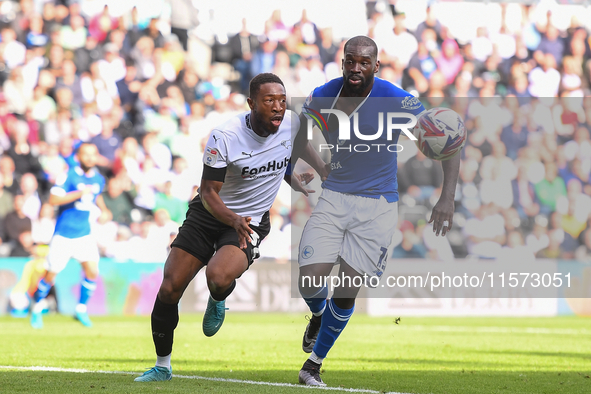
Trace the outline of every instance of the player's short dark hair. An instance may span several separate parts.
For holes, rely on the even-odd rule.
[[[372,55],[374,59],[377,59],[378,51],[377,45],[374,40],[369,37],[365,36],[355,36],[347,41],[344,46],[344,52],[346,53],[349,46],[353,46],[370,47],[372,48]]]
[[[261,85],[268,83],[277,83],[283,86],[285,85],[280,78],[276,75],[272,73],[262,73],[257,75],[250,81],[249,92],[249,96],[251,99],[255,99],[257,95],[260,90]]]

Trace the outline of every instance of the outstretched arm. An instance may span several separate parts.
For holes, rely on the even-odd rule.
[[[307,197],[309,193],[313,193],[316,191],[305,187],[314,179],[314,175],[312,173],[308,173],[298,174],[293,172],[290,174],[285,173],[284,179],[290,186],[294,191],[303,193]]]
[[[301,158],[313,168],[320,176],[322,180],[325,180],[330,172],[330,164],[325,163],[308,140],[307,137],[307,127],[306,129],[307,120],[305,116],[301,115],[299,117],[300,126],[297,135],[294,141],[294,146],[292,151],[291,162],[292,168],[295,168],[298,159]]]
[[[323,161],[310,142],[308,142],[302,154],[301,158],[313,168],[320,176],[322,181],[326,180],[330,172],[330,164]]]
[[[455,209],[454,199],[456,186],[460,167],[460,156],[459,154],[448,160],[441,162],[444,175],[443,185],[441,195],[436,205],[434,206],[429,223],[433,223],[433,229],[437,236],[441,233],[444,237],[449,230],[451,230],[453,222],[453,216]],[[444,221],[448,222],[447,226],[444,226]]]
[[[91,185],[89,185],[81,190],[72,191],[67,193],[60,188],[52,188],[48,202],[52,205],[57,206],[68,204],[81,199],[84,195],[92,193]]]

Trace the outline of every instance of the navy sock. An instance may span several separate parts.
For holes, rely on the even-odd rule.
[[[323,359],[324,359],[347,324],[354,310],[354,307],[350,309],[341,309],[336,306],[333,299],[329,299],[327,311],[323,315],[322,322],[316,342],[313,349],[313,354]]]
[[[306,296],[302,295],[311,312],[316,316],[322,315],[325,309],[326,305],[326,299],[328,295],[328,290],[327,286],[323,286],[325,287],[319,289],[316,293],[311,296]],[[299,293],[302,293],[301,288]]]
[[[37,290],[36,290],[33,297],[36,303],[37,302],[46,298],[52,286],[52,284],[45,281],[45,279],[42,279],[38,284]]]
[[[85,305],[86,305],[89,299],[92,295],[94,292],[96,288],[96,281],[91,280],[85,277],[83,281],[81,283],[80,294],[80,298],[79,303]]]

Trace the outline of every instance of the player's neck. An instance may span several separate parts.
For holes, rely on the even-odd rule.
[[[341,91],[340,97],[350,97],[363,98],[367,97],[370,93],[373,87],[373,81],[364,91],[360,93],[349,90],[346,84],[344,85],[342,90]]]

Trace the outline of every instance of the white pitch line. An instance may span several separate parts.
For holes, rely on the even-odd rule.
[[[268,382],[247,380],[206,377],[194,375],[179,375],[173,374],[173,378],[202,380],[218,382],[236,383],[243,384],[280,387],[284,387],[306,389],[324,390],[357,393],[382,394],[383,392],[379,391],[364,389],[345,388],[339,387],[329,387],[307,386],[285,383]],[[27,371],[63,372],[76,373],[89,373],[108,374],[131,375],[141,375],[140,373],[123,371],[94,371],[82,369],[74,369],[53,367],[33,366],[29,367],[15,366],[0,366],[0,369],[8,370]],[[385,394],[408,394],[410,393],[389,392]]]

